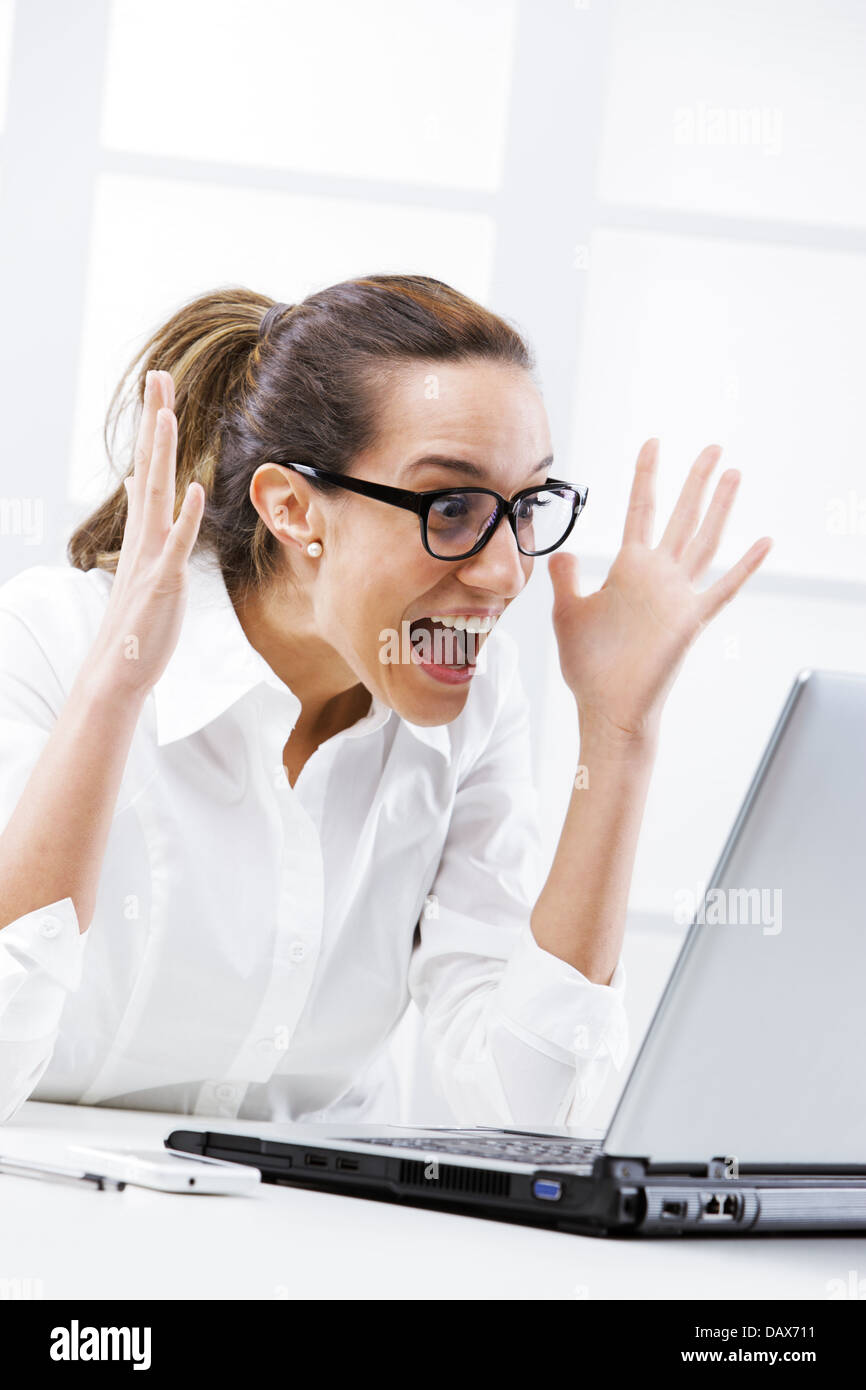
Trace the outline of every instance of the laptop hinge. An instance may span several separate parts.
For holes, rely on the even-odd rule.
[[[732,1179],[738,1176],[736,1159],[729,1156],[719,1156],[710,1160],[707,1166],[707,1176],[712,1179]]]
[[[677,1163],[667,1162],[655,1164],[645,1156],[616,1156],[601,1154],[594,1160],[593,1173],[594,1178],[613,1178],[631,1180],[667,1174],[720,1180],[734,1178],[738,1175],[736,1160],[728,1156],[716,1156],[705,1163],[695,1162]]]
[[[603,1153],[596,1157],[593,1163],[593,1179],[614,1178],[628,1180],[632,1180],[647,1176],[648,1159],[641,1157],[614,1156]]]

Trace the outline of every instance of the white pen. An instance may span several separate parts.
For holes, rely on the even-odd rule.
[[[50,1181],[65,1182],[79,1182],[93,1184],[97,1190],[120,1191],[126,1186],[125,1182],[77,1168],[73,1168],[30,1160],[20,1160],[9,1157],[0,1156],[0,1173],[7,1173],[11,1175],[37,1178]]]

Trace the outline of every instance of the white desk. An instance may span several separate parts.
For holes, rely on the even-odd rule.
[[[621,1241],[585,1237],[263,1183],[256,1195],[240,1197],[166,1194],[129,1186],[118,1194],[0,1174],[0,1280],[35,1280],[44,1299],[545,1299],[702,1299],[827,1298],[828,1280],[866,1277],[866,1237],[843,1237]],[[76,1142],[160,1146],[173,1127],[209,1127],[204,1117],[29,1102],[0,1129],[0,1153],[72,1162],[65,1145]]]

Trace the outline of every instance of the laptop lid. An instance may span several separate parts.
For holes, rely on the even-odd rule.
[[[866,1107],[863,1102],[866,1031],[866,676],[817,671],[802,673],[795,682],[689,931],[609,1126],[604,1147],[608,1153],[649,1157],[655,1162],[701,1162],[724,1154],[742,1163],[819,1164],[866,1163]]]

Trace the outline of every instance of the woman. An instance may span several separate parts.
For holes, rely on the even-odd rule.
[[[651,549],[657,440],[639,452],[621,549],[600,592],[579,597],[575,556],[553,553],[569,535],[586,493],[551,475],[551,437],[528,348],[509,324],[444,284],[421,276],[372,276],[332,286],[291,307],[239,288],[208,293],[183,306],[149,341],[118,386],[109,420],[131,373],[141,412],[133,465],[114,493],[70,538],[70,566],[33,566],[0,587],[2,784],[0,878],[0,1118],[8,1119],[27,1098],[268,1119],[400,1118],[386,1044],[412,997],[425,1017],[438,1084],[460,1123],[537,1127],[579,1123],[626,1049],[621,948],[635,848],[666,695],[690,643],[765,558],[767,538],[703,593],[693,587],[713,558],[739,477],[724,473],[699,527],[704,495],[721,450],[705,448],[690,471],[660,544]],[[527,584],[536,554],[549,554],[561,672],[576,701],[581,747],[562,750],[576,783],[553,864],[542,885],[528,753],[528,714],[513,641],[492,627]]]

